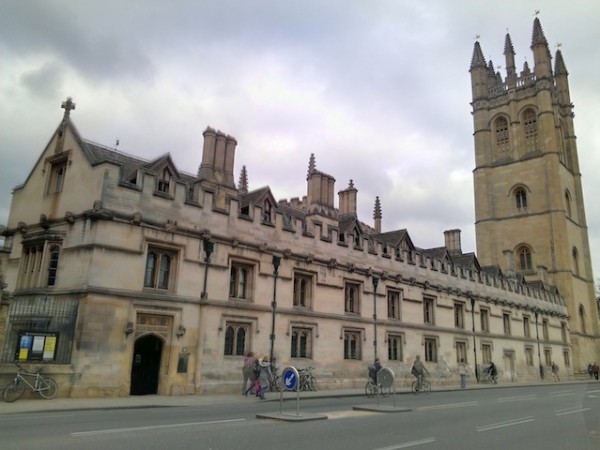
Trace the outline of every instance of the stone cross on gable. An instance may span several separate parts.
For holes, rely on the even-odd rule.
[[[75,109],[76,105],[73,101],[71,97],[68,97],[67,100],[62,103],[61,108],[65,109],[65,111],[63,119],[67,119],[70,115],[70,111]]]

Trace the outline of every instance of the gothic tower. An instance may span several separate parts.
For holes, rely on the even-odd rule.
[[[506,34],[504,50],[506,74],[504,79],[491,60],[486,64],[479,42],[475,42],[470,69],[471,76],[476,166],[474,172],[476,242],[479,261],[484,266],[497,266],[506,274],[520,274],[529,282],[544,283],[557,286],[567,304],[573,357],[572,366],[574,371],[580,371],[588,362],[600,359],[600,327],[596,303],[579,163],[573,121],[574,114],[569,92],[568,75],[561,51],[557,49],[553,71],[551,54],[538,17],[534,20],[531,47],[534,65],[532,72],[526,61],[519,75],[516,70],[514,50],[510,35]],[[561,355],[551,355],[558,361]]]

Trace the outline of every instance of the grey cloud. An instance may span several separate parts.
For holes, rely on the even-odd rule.
[[[64,79],[64,71],[57,63],[47,63],[36,69],[22,74],[21,78],[21,82],[29,91],[31,95],[53,99],[59,98],[61,89]]]

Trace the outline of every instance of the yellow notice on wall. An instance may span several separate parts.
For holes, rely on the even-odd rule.
[[[43,354],[43,359],[46,360],[53,360],[56,346],[56,336],[47,336],[45,340]]]
[[[26,361],[28,356],[28,349],[26,348],[20,348],[18,357],[19,361]]]

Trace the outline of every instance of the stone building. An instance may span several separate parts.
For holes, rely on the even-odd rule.
[[[156,393],[173,395],[239,391],[242,355],[250,351],[274,355],[279,365],[314,366],[321,389],[364,386],[367,365],[376,355],[395,372],[397,386],[411,383],[410,367],[419,354],[430,371],[433,384],[458,384],[457,362],[464,359],[473,372],[494,359],[503,382],[540,378],[540,370],[557,360],[565,377],[583,369],[574,365],[569,302],[557,287],[559,279],[552,266],[539,272],[548,274],[540,279],[494,260],[493,252],[500,244],[489,245],[484,266],[474,253],[462,253],[459,230],[446,230],[440,248],[425,249],[415,246],[407,230],[382,230],[382,203],[374,198],[374,213],[370,225],[357,215],[357,189],[352,180],[336,195],[335,178],[317,169],[314,154],[309,158],[306,195],[288,200],[276,200],[268,186],[250,191],[245,166],[236,185],[234,178],[237,139],[209,127],[205,130],[201,161],[196,175],[180,172],[169,153],[150,162],[83,139],[70,117],[75,104],[67,98],[63,118],[23,184],[15,188],[0,261],[7,287],[3,302],[6,317],[0,376],[7,379],[15,360],[44,367],[59,383],[62,396],[119,396]],[[480,162],[480,131],[476,132],[477,179],[488,167]],[[485,109],[474,102],[476,131],[483,122]],[[478,196],[478,246],[481,242],[482,199]],[[472,75],[476,77],[480,47],[476,43]]]

